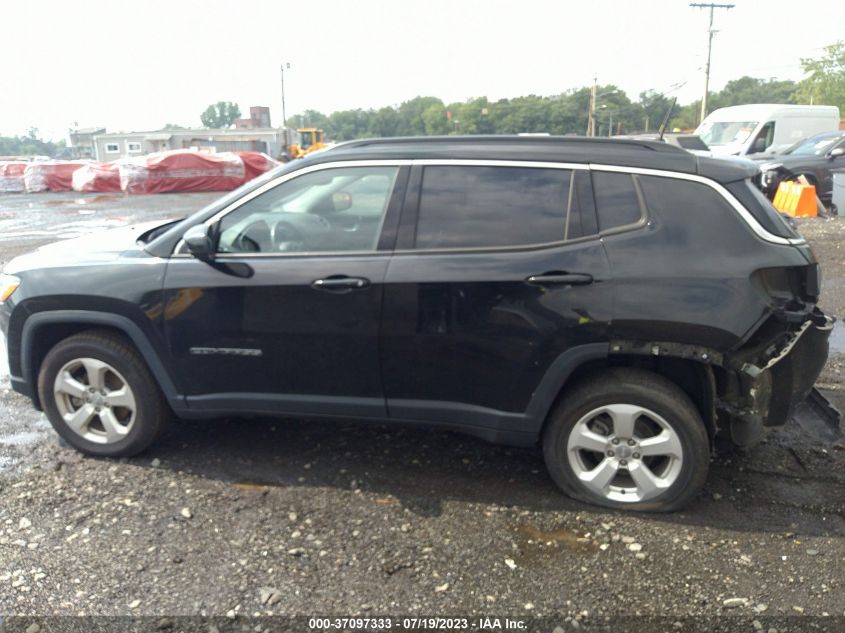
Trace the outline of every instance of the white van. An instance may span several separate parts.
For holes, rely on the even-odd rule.
[[[833,131],[839,129],[840,115],[836,106],[818,106],[771,104],[748,104],[717,109],[707,116],[694,132],[709,146],[712,155],[744,155],[773,153],[786,148],[803,139],[822,132]]]

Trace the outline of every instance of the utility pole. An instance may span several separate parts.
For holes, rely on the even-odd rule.
[[[696,8],[709,8],[708,48],[705,70],[705,82],[701,108],[700,120],[706,118],[708,97],[712,45],[713,37],[716,31],[713,29],[714,13],[714,9],[718,8],[728,10],[734,8],[735,4],[698,3],[690,3],[689,6]]]
[[[591,137],[595,135],[595,115],[597,92],[597,76],[594,76],[594,82],[591,90],[590,97],[586,135]]]
[[[286,128],[286,120],[285,99],[284,76],[285,68],[290,69],[290,63],[283,63],[281,66],[281,84],[282,110],[283,128]]]

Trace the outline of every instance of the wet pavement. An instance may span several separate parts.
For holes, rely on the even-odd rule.
[[[0,378],[0,614],[219,615],[235,618],[273,614],[375,615],[380,614],[550,616],[546,631],[587,629],[602,617],[625,615],[631,630],[653,630],[638,626],[634,615],[672,616],[661,630],[705,630],[685,625],[709,617],[728,618],[721,631],[805,631],[811,615],[816,630],[845,631],[845,452],[840,433],[807,411],[751,451],[720,452],[713,460],[706,488],[685,511],[663,516],[623,514],[585,506],[560,495],[546,473],[539,450],[502,447],[450,433],[303,420],[236,419],[174,424],[163,440],[144,456],[117,461],[86,458],[59,444],[44,418]],[[17,237],[0,234],[0,260],[45,238],[36,231],[86,231],[86,221],[128,223],[153,216],[165,218],[204,200],[169,195],[158,201],[142,198],[44,205],[30,212],[38,225],[16,224]],[[845,223],[826,227],[817,252],[824,264],[828,306],[845,305],[845,282],[837,243],[845,239]],[[825,375],[827,394],[845,406],[837,365],[843,357],[834,353]],[[0,208],[22,213],[30,201],[0,199]],[[841,351],[842,329],[837,329],[834,347]]]
[[[122,194],[90,194],[68,192],[33,194],[0,194],[0,267],[15,256],[28,252],[48,243],[77,237],[98,231],[158,219],[164,220],[186,216],[225,194],[220,192],[129,196]],[[52,435],[52,430],[45,418],[30,408],[20,406],[21,399],[10,390],[8,361],[4,339],[0,336],[0,472],[12,469],[26,451]]]
[[[77,237],[99,230],[124,226],[143,221],[183,217],[224,195],[220,192],[175,194],[139,195],[64,192],[59,193],[25,194],[0,194],[0,266],[11,258],[50,242]]]

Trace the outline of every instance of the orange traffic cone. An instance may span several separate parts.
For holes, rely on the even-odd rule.
[[[816,201],[816,191],[814,185],[797,185],[798,189],[795,203],[795,207],[793,215],[797,217],[817,217],[818,211]]]

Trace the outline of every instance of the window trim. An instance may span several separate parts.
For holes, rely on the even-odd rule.
[[[600,227],[601,221],[601,212],[596,201],[594,181],[592,177],[592,171],[603,171],[601,170],[591,170],[591,184],[597,222],[599,226],[598,235],[602,237],[607,236],[611,236],[635,230],[648,225],[650,221],[648,210],[644,196],[641,190],[639,181],[635,174],[626,172],[631,178],[640,211],[640,217],[634,222],[616,226],[603,230]]]
[[[395,192],[402,179],[402,167],[396,167],[389,191],[385,201],[376,232],[375,248],[359,251],[346,250],[340,251],[295,251],[288,253],[280,250],[279,254],[302,255],[311,255],[318,256],[326,254],[375,254],[380,252],[380,246],[390,210],[397,202],[395,198]],[[233,256],[239,258],[245,255],[276,255],[276,253],[257,253],[233,251],[223,251],[215,250],[214,259],[224,258]],[[223,219],[216,225],[215,246],[219,249],[220,228]],[[362,169],[360,166],[352,169]],[[232,213],[238,212],[236,208]]]
[[[246,196],[234,201],[201,223],[209,226],[225,215],[257,196],[296,177],[320,170],[345,167],[387,166],[408,167],[436,165],[503,166],[615,172],[672,178],[700,183],[710,187],[723,197],[758,238],[767,242],[782,245],[806,245],[805,238],[782,238],[767,231],[724,186],[708,178],[694,174],[664,170],[592,163],[571,163],[539,161],[453,159],[364,159],[347,161],[341,160],[316,164],[281,175],[276,179],[266,183]],[[418,254],[442,252],[475,252],[536,250],[578,243],[601,238],[602,233],[571,240],[531,246],[426,251],[411,249],[400,249],[357,252],[283,253],[264,253],[240,254],[239,257],[355,256],[365,255]],[[412,191],[413,181],[412,177],[407,183],[405,204],[401,208],[401,217],[398,230],[399,236],[397,243],[401,242],[403,223],[409,199],[413,199]],[[188,253],[180,253],[184,242],[180,239],[171,253],[170,257],[193,257]],[[617,227],[608,231],[608,233],[632,229],[632,227]],[[219,258],[230,258],[228,254]]]
[[[628,167],[590,163],[590,169],[597,171],[609,171],[679,179],[707,185],[721,195],[745,222],[755,235],[761,239],[768,242],[781,245],[804,245],[807,241],[803,238],[783,238],[767,231],[736,198],[721,184],[699,175],[655,169]]]
[[[105,153],[112,154],[120,153],[120,144],[117,142],[112,143],[108,142],[104,144],[104,149]],[[114,147],[114,149],[109,149],[109,147]]]
[[[408,183],[402,176],[403,167],[409,167],[412,161],[386,159],[384,160],[338,161],[314,165],[282,175],[251,192],[246,196],[234,201],[200,224],[209,227],[258,196],[296,178],[318,171],[341,168],[366,167],[397,167],[397,173],[382,221],[375,250],[357,251],[316,251],[265,253],[215,253],[215,260],[227,260],[249,258],[272,257],[276,258],[307,257],[384,256],[392,254],[393,250],[379,250],[382,245],[382,234],[390,213],[398,213],[404,194],[397,196],[397,190]],[[194,257],[189,253],[184,251],[184,240],[180,239],[174,248],[171,257],[186,258]]]

